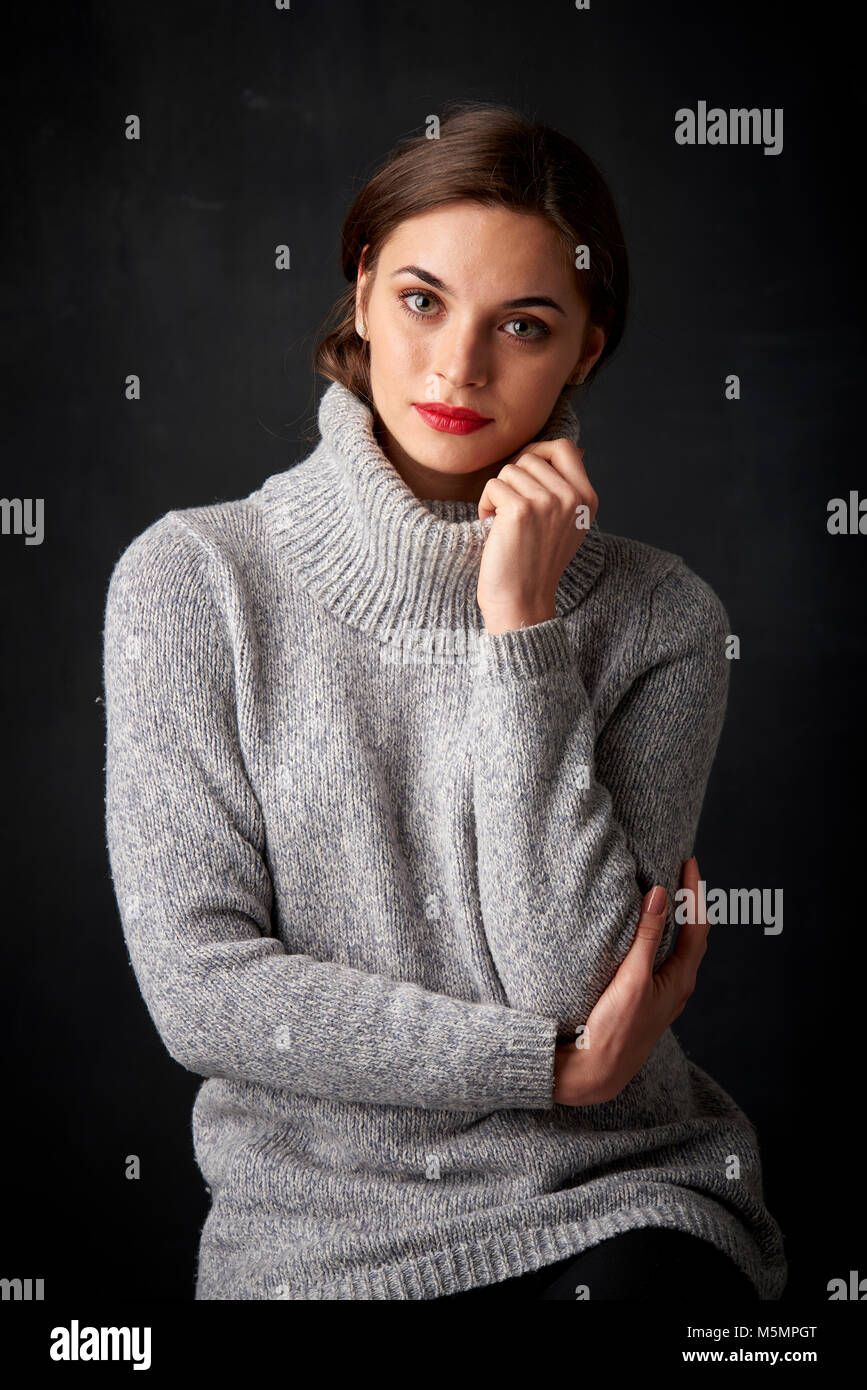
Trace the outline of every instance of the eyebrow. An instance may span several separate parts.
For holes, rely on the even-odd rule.
[[[541,295],[533,295],[503,302],[499,307],[506,309],[521,309],[539,306],[550,307],[566,317],[566,312],[557,301],[549,296]],[[416,265],[407,265],[391,273],[390,278],[394,278],[402,274],[410,274],[444,293],[453,293],[448,288],[438,277]]]

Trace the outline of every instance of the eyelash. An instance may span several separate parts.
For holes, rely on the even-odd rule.
[[[433,293],[427,290],[407,289],[399,293],[398,298],[401,308],[416,321],[420,319],[436,317],[434,315],[421,313],[408,307],[406,300],[417,295],[423,295],[434,300],[439,303],[438,297]],[[533,338],[520,338],[512,334],[504,335],[515,343],[524,346],[539,342],[550,335],[550,329],[542,322],[532,318],[524,320],[543,331]],[[520,320],[513,319],[506,322],[515,322]]]

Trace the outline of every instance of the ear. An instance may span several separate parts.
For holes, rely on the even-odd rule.
[[[593,323],[588,323],[581,357],[567,381],[567,385],[577,385],[583,382],[603,352],[607,336],[606,328],[599,324]]]
[[[361,326],[364,321],[364,305],[368,287],[368,274],[364,267],[364,258],[370,244],[365,244],[359,257],[356,284],[355,306],[356,312],[356,326],[361,334]]]

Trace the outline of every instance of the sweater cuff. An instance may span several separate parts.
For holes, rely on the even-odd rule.
[[[511,676],[522,678],[540,677],[552,669],[567,669],[574,656],[561,617],[557,617],[523,628],[492,634],[485,632],[479,636],[480,674],[491,680],[501,680]]]
[[[504,1061],[504,1094],[514,1097],[513,1108],[553,1109],[554,1064],[558,1027],[557,1020],[510,1010],[510,1027],[512,1034]]]

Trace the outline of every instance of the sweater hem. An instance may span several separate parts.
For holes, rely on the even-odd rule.
[[[302,1301],[412,1301],[434,1299],[507,1280],[581,1254],[606,1239],[633,1230],[656,1227],[680,1230],[709,1242],[729,1258],[752,1283],[761,1302],[779,1300],[787,1281],[788,1269],[785,1260],[763,1264],[757,1246],[744,1227],[742,1234],[721,1222],[718,1203],[693,1193],[689,1203],[670,1201],[611,1211],[594,1218],[497,1233],[488,1232],[447,1248],[424,1251],[365,1268],[357,1268],[333,1279],[299,1278],[294,1271],[291,1283],[276,1271],[259,1297],[267,1300]],[[211,1296],[197,1289],[196,1299]]]

